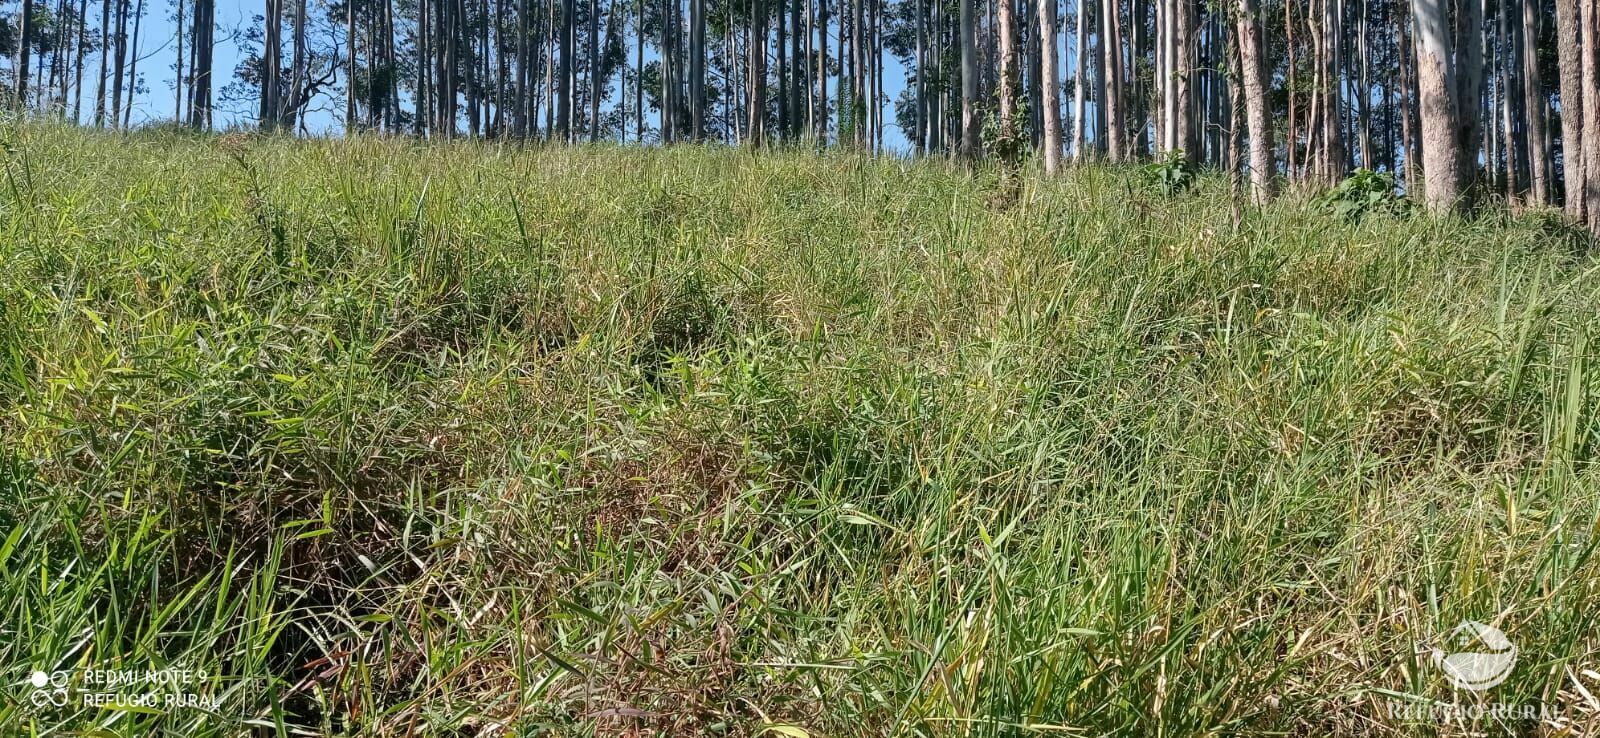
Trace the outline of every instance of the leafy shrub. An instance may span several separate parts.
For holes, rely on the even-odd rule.
[[[1003,125],[998,110],[991,110],[983,116],[980,137],[984,151],[991,152],[1003,161],[1015,160],[1027,151],[1031,144],[1026,125],[1030,113],[1025,101],[1019,101],[1010,126]]]
[[[1182,149],[1168,151],[1164,159],[1144,166],[1144,172],[1151,186],[1168,196],[1180,194],[1194,185],[1198,178],[1199,170]]]
[[[1356,171],[1333,188],[1312,200],[1315,205],[1349,222],[1358,221],[1369,213],[1378,212],[1398,216],[1406,215],[1410,210],[1410,202],[1405,196],[1398,193],[1397,183],[1392,174],[1375,172],[1364,168]]]

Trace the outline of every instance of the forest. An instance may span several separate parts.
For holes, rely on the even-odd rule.
[[[270,0],[234,27],[219,27],[214,0],[192,0],[147,7],[146,0],[19,1],[0,38],[10,63],[8,96],[16,106],[95,127],[129,127],[136,96],[166,94],[148,84],[150,64],[168,65],[172,121],[203,129],[216,127],[218,97],[247,106],[252,124],[269,131],[375,131],[416,136],[561,141],[784,143],[884,151],[887,130],[906,152],[1015,164],[1034,153],[1051,174],[1066,160],[1120,162],[1153,158],[1236,173],[1264,203],[1280,178],[1331,185],[1360,170],[1388,173],[1396,186],[1436,209],[1470,210],[1484,199],[1526,207],[1562,205],[1570,218],[1600,231],[1600,13],[1589,0],[1064,0],[1064,4],[1031,0],[724,0],[353,0],[326,2]],[[219,29],[243,50],[235,70],[214,68]],[[153,43],[146,18],[167,13]]]

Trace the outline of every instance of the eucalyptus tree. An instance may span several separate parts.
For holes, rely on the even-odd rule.
[[[962,158],[970,162],[978,158],[980,150],[980,137],[981,121],[979,117],[979,76],[975,19],[975,0],[959,0],[959,36],[961,79],[961,96],[960,153]]]
[[[1249,139],[1249,158],[1248,163],[1253,197],[1258,204],[1265,204],[1273,197],[1273,184],[1276,168],[1273,158],[1273,125],[1268,112],[1268,79],[1263,49],[1261,27],[1259,23],[1260,7],[1259,0],[1239,0],[1239,7],[1236,16],[1238,47],[1240,55],[1241,75]]]
[[[1493,205],[1489,191],[1522,205],[1562,205],[1570,218],[1600,231],[1600,16],[1595,0],[1068,0],[668,0],[261,0],[240,29],[218,27],[213,0],[173,0],[169,39],[151,41],[146,0],[100,0],[96,18],[90,0],[17,0],[8,103],[107,127],[130,127],[150,108],[141,77],[152,47],[170,55],[172,116],[200,129],[213,126],[213,65],[219,30],[238,40],[243,55],[221,97],[247,106],[262,128],[296,132],[343,123],[348,130],[553,140],[720,141],[761,146],[771,137],[880,151],[897,126],[911,152],[977,163],[987,152],[1014,167],[1007,145],[1030,142],[1048,174],[1059,171],[1063,158],[1126,161],[1157,151],[1249,177],[1252,200],[1267,203],[1279,179],[1326,185],[1356,166],[1388,171],[1439,210]],[[887,55],[898,57],[906,78],[897,85]],[[1000,135],[985,142],[982,130],[992,116]]]
[[[1056,41],[1057,33],[1057,0],[1037,0],[1037,6],[1041,62],[1039,84],[1041,89],[1043,165],[1046,173],[1053,175],[1060,171],[1062,150],[1062,126],[1060,118],[1060,99],[1059,58]]]
[[[1539,206],[1551,203],[1551,154],[1546,112],[1548,103],[1545,94],[1538,54],[1541,16],[1539,2],[1522,2],[1517,60],[1521,63],[1521,93],[1528,133],[1526,144],[1529,152],[1530,188],[1531,201]]]
[[[748,96],[746,101],[748,118],[746,142],[752,147],[759,148],[766,144],[767,46],[767,20],[769,0],[749,0],[752,7],[749,32],[749,75]]]
[[[18,23],[18,55],[14,77],[14,86],[15,104],[18,109],[25,108],[28,103],[27,92],[34,21],[34,9],[33,0],[23,0]]]
[[[1600,235],[1600,3],[1595,0],[1582,0],[1579,18],[1581,25],[1581,79],[1583,83],[1581,106],[1582,127],[1581,142],[1584,176],[1581,192],[1568,192],[1568,198],[1581,199],[1584,218],[1591,230]],[[1568,156],[1567,166],[1577,166],[1576,157]],[[1572,114],[1579,115],[1578,110],[1574,109]]]

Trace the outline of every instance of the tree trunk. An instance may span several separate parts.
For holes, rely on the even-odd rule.
[[[51,42],[52,48],[49,76],[46,89],[50,90],[52,99],[49,106],[53,112],[64,114],[70,68],[65,66],[70,59],[65,53],[67,46],[67,35],[70,25],[70,7],[67,0],[58,0],[54,13],[54,37]]]
[[[829,129],[829,103],[827,65],[829,45],[829,28],[830,20],[827,0],[817,0],[819,39],[820,48],[817,60],[818,108],[817,125],[819,142],[826,143]]]
[[[1036,150],[1043,150],[1043,106],[1041,81],[1042,71],[1041,26],[1037,23],[1040,19],[1038,5],[1055,0],[1020,0],[1020,28],[1026,41],[1022,51],[1025,60],[1022,76],[1027,97],[1027,125],[1030,145]]]
[[[1583,92],[1583,141],[1585,177],[1583,191],[1584,209],[1590,230],[1600,235],[1600,0],[1583,0],[1580,18],[1582,25],[1582,79],[1585,85]]]
[[[769,0],[752,0],[753,10],[750,29],[750,91],[748,103],[748,142],[752,148],[762,148],[765,144],[766,61],[767,43],[767,8]]]
[[[674,142],[676,129],[673,123],[672,92],[673,55],[671,51],[672,41],[670,4],[676,0],[663,0],[657,48],[659,56],[658,77],[660,102],[658,123],[660,143],[666,144]]]
[[[705,97],[705,0],[689,0],[690,46],[688,91],[689,99],[691,136],[694,141],[703,141],[705,137],[705,113],[704,109]]]
[[[927,122],[929,110],[928,101],[928,61],[926,53],[925,38],[926,27],[923,0],[914,0],[913,9],[914,30],[915,88],[916,101],[914,123],[913,149],[919,155],[925,155],[928,150]]]
[[[1458,121],[1464,117],[1458,109],[1456,96],[1453,91],[1459,89],[1453,65],[1444,0],[1411,0],[1417,48],[1417,77],[1421,119],[1422,171],[1426,201],[1431,209],[1441,212],[1459,210],[1464,204],[1466,177],[1461,168],[1465,160]]]
[[[122,113],[124,82],[126,67],[127,41],[126,26],[128,10],[128,0],[118,0],[116,14],[117,24],[114,39],[113,79],[110,122],[114,129],[120,124]]]
[[[1362,168],[1375,171],[1379,168],[1373,148],[1371,125],[1371,94],[1370,67],[1371,63],[1370,38],[1370,0],[1362,0],[1359,7],[1360,17],[1358,37],[1359,72],[1358,103],[1358,142]]]
[[[645,34],[644,19],[644,3],[639,1],[637,17],[635,85],[635,123],[636,135],[638,142],[642,143],[644,139],[643,106],[643,82]]]
[[[980,155],[980,137],[981,121],[979,117],[979,73],[977,56],[975,16],[975,0],[958,0],[960,7],[959,25],[961,61],[962,107],[960,155],[968,162],[976,161]]]
[[[190,126],[199,129],[209,129],[212,124],[212,85],[215,0],[196,0],[194,7],[191,56],[194,66],[191,76],[190,105]]]
[[[1347,158],[1341,126],[1341,114],[1342,109],[1340,48],[1342,37],[1342,15],[1339,11],[1339,5],[1331,0],[1323,0],[1323,53],[1321,57],[1323,85],[1320,91],[1323,97],[1321,103],[1323,127],[1322,133],[1323,173],[1326,183],[1334,183],[1344,175]]]
[[[1257,19],[1260,13],[1259,0],[1240,0],[1237,34],[1242,70],[1242,82],[1249,140],[1249,158],[1250,178],[1253,197],[1257,205],[1264,205],[1272,199],[1275,168],[1273,150],[1273,124],[1268,111],[1268,83],[1263,52],[1260,26]]]
[[[277,95],[280,45],[280,10],[281,0],[266,0],[263,21],[263,44],[261,62],[260,104],[258,114],[258,125],[263,129],[270,131],[276,126],[278,112]]]
[[[1455,70],[1456,90],[1455,105],[1458,142],[1456,152],[1461,160],[1456,169],[1460,182],[1461,207],[1469,206],[1477,174],[1482,130],[1483,54],[1484,0],[1457,0],[1458,9]]]
[[[1190,53],[1184,46],[1184,0],[1163,0],[1161,11],[1161,29],[1160,34],[1163,56],[1163,68],[1160,75],[1163,108],[1162,125],[1162,152],[1184,149],[1188,146],[1186,139],[1188,109],[1187,60]]]
[[[529,86],[529,38],[531,31],[529,14],[530,10],[529,0],[518,0],[516,27],[517,27],[512,87],[513,91],[513,114],[511,120],[512,135],[520,139],[525,139],[527,135],[528,117],[527,97]]]
[[[1174,104],[1173,118],[1175,147],[1183,150],[1191,160],[1196,156],[1197,139],[1193,124],[1193,95],[1191,85],[1194,69],[1193,59],[1194,53],[1194,14],[1189,0],[1173,0],[1174,11],[1173,62],[1172,96]]]
[[[477,35],[471,27],[472,18],[468,11],[476,5],[470,0],[458,0],[457,9],[457,25],[461,47],[459,56],[467,62],[463,81],[468,128],[468,136],[472,138],[479,136],[481,128],[480,105],[480,85],[478,75]]]
[[[1539,8],[1535,2],[1523,2],[1522,7],[1522,36],[1520,45],[1524,102],[1527,127],[1532,201],[1540,205],[1551,204],[1550,179],[1550,166],[1551,158],[1549,134],[1546,122],[1546,104],[1538,61],[1539,35]]]
[[[787,21],[786,0],[777,0],[778,4],[775,15],[776,32],[774,40],[777,111],[777,135],[780,140],[788,140],[790,133],[789,108],[789,72],[787,51],[789,30]]]
[[[110,0],[102,0],[101,17],[101,30],[97,95],[95,114],[95,127],[103,127],[107,108],[107,95],[109,48],[109,43],[111,23],[110,19],[111,9]]]
[[[865,81],[867,56],[863,49],[865,36],[863,6],[864,0],[852,0],[851,5],[850,38],[851,56],[850,85],[851,131],[854,144],[859,148],[864,147],[867,139],[867,129],[865,92],[866,88]]]
[[[576,0],[563,0],[560,23],[561,35],[561,54],[557,95],[556,126],[561,142],[571,143],[572,101],[574,65],[573,60],[576,53],[575,18]]]
[[[18,43],[19,47],[14,89],[16,107],[20,110],[27,108],[27,85],[29,74],[34,9],[32,0],[23,0],[19,22],[20,26]]]
[[[1045,173],[1053,176],[1060,171],[1062,150],[1062,127],[1060,117],[1060,96],[1061,90],[1057,44],[1057,0],[1037,0],[1041,64],[1040,75],[1044,161]]]
[[[1073,145],[1074,160],[1081,163],[1085,158],[1086,132],[1085,118],[1087,114],[1087,84],[1086,65],[1087,41],[1085,3],[1089,0],[1076,0],[1076,9],[1075,48],[1074,52],[1075,66],[1073,116]]]
[[[492,55],[490,44],[489,29],[491,16],[489,12],[489,0],[480,0],[473,9],[478,11],[478,33],[476,37],[476,49],[473,48],[473,39],[468,41],[469,56],[474,60],[469,73],[468,89],[471,100],[474,135],[490,135],[490,97],[488,90],[490,79],[489,61]],[[373,69],[377,66],[376,47],[369,32],[367,67],[369,80],[373,77]],[[369,126],[376,126],[376,108],[381,102],[369,93],[368,108]],[[598,0],[591,0],[591,5]]]
[[[126,103],[124,107],[123,128],[130,128],[133,108],[133,100],[137,90],[138,80],[137,73],[139,41],[144,11],[144,0],[139,0],[134,12],[134,30],[130,49],[131,51],[128,78],[128,94]]]
[[[799,136],[804,127],[802,123],[804,107],[802,89],[803,79],[809,66],[804,62],[802,36],[802,16],[800,0],[789,0],[790,61],[789,86],[787,95],[789,102],[789,127],[786,133],[791,138]]]
[[[1104,29],[1104,3],[1091,3],[1096,24],[1091,27],[1091,47],[1087,52],[1091,61],[1090,74],[1093,78],[1089,92],[1093,104],[1091,137],[1094,150],[1103,156],[1108,152],[1107,141],[1108,135],[1107,120],[1108,74],[1107,70],[1106,37]]]
[[[347,88],[345,121],[344,122],[346,135],[354,134],[357,125],[356,82],[356,56],[355,3],[350,0],[346,0],[346,84]],[[278,66],[275,62],[270,69],[271,75],[276,79]],[[276,31],[274,30],[274,48],[273,59],[277,59],[276,44]],[[275,9],[282,0],[271,0]],[[270,98],[275,111],[277,102],[275,98]],[[278,26],[275,18],[271,25],[274,29]]]
[[[432,85],[429,73],[431,57],[430,19],[431,13],[427,0],[418,0],[416,23],[413,37],[414,63],[415,67],[413,105],[413,133],[418,136],[424,136],[428,132],[432,107],[430,97]]]
[[[1151,51],[1150,34],[1153,29],[1150,3],[1146,0],[1131,0],[1130,5],[1132,13],[1131,33],[1129,34],[1130,56],[1133,62],[1129,72],[1132,101],[1129,113],[1137,125],[1132,143],[1134,158],[1145,158],[1151,149],[1150,128],[1149,92],[1140,63],[1148,59]]]
[[[679,45],[681,32],[678,20],[679,0],[666,0],[664,6],[661,53],[662,61],[662,98],[663,102],[661,124],[664,142],[676,143],[682,131],[679,102],[681,82]]]
[[[390,131],[398,131],[400,110],[400,99],[399,68],[395,46],[395,7],[394,0],[383,0],[384,24],[384,43],[386,68],[389,72],[388,101],[385,111],[385,128]],[[296,108],[295,123],[297,128],[302,127],[304,104]]]
[[[872,58],[870,67],[872,71],[872,84],[868,93],[872,103],[871,108],[873,112],[873,145],[875,151],[882,151],[884,128],[883,121],[884,117],[883,70],[883,51],[882,0],[871,0],[872,6]]]
[[[1019,77],[1014,0],[996,0],[998,8],[999,62],[999,118],[1000,132],[997,146],[1000,160],[1007,171],[1016,167],[1020,156],[1021,146],[1020,139],[1021,133],[1017,114],[1020,83]]]
[[[76,61],[74,88],[74,104],[73,121],[78,124],[82,124],[82,102],[84,75],[84,61],[87,45],[87,0],[80,0],[77,13],[76,24],[77,28],[75,45]],[[180,54],[178,85],[181,97],[182,79],[181,73],[182,67]],[[180,108],[175,114],[175,120],[181,120],[183,112]],[[179,40],[181,50],[181,34]]]
[[[1401,107],[1402,141],[1404,160],[1404,179],[1407,192],[1416,192],[1418,188],[1421,156],[1417,139],[1418,119],[1420,104],[1416,80],[1416,57],[1414,44],[1408,30],[1411,24],[1402,22],[1400,26],[1400,42],[1397,50],[1401,60],[1403,103]],[[1407,16],[1411,15],[1408,8]]]
[[[599,0],[589,0],[589,46],[588,57],[589,94],[588,135],[590,143],[598,142],[599,134],[599,110],[602,88],[600,70],[600,38],[599,29],[600,21]]]
[[[1294,32],[1295,26],[1292,10],[1296,4],[1287,1],[1284,5],[1284,31],[1287,66],[1286,78],[1287,86],[1287,98],[1285,150],[1285,173],[1292,182],[1297,175],[1299,137],[1298,118],[1298,102],[1297,59]]]
[[[1103,76],[1101,82],[1103,113],[1107,135],[1105,146],[1110,162],[1121,162],[1124,152],[1124,132],[1126,127],[1122,107],[1121,43],[1118,13],[1118,0],[1103,0],[1101,18],[1101,44]]]
[[[810,62],[815,56],[816,8],[817,2],[805,2],[806,34],[804,44],[806,62],[803,66],[806,77],[806,113],[805,132],[807,140],[814,140],[817,115],[816,82]],[[798,4],[801,0],[793,0]]]
[[[1582,221],[1586,218],[1586,204],[1583,195],[1587,178],[1584,160],[1584,116],[1586,88],[1582,74],[1582,37],[1580,33],[1579,0],[1556,0],[1557,42],[1560,76],[1561,139],[1565,209],[1571,219]]]
[[[292,29],[292,66],[290,92],[290,98],[297,103],[293,108],[285,112],[282,123],[292,131],[296,131],[300,126],[301,97],[308,82],[306,35],[305,21],[307,10],[307,0],[297,0]]]
[[[1503,153],[1505,178],[1505,196],[1513,200],[1525,195],[1526,169],[1525,136],[1518,136],[1518,126],[1513,119],[1516,102],[1520,97],[1512,92],[1521,86],[1517,76],[1521,66],[1512,62],[1518,57],[1515,53],[1515,36],[1509,16],[1509,3],[1501,1],[1495,18],[1496,40],[1494,49],[1495,61],[1491,66],[1496,69],[1496,90],[1500,147]]]

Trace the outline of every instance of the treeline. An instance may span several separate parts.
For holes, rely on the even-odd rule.
[[[1600,0],[788,0],[269,0],[244,28],[218,29],[214,0],[181,0],[158,9],[141,0],[19,0],[0,31],[7,59],[6,96],[17,106],[100,126],[130,126],[135,96],[155,108],[141,65],[166,64],[171,71],[171,117],[198,128],[217,126],[214,95],[248,107],[263,128],[304,132],[323,119],[347,128],[415,135],[639,141],[803,142],[881,150],[891,127],[919,154],[1018,161],[1032,150],[1052,172],[1065,160],[1123,161],[1163,156],[1240,173],[1263,202],[1281,179],[1332,182],[1359,168],[1390,172],[1437,209],[1466,208],[1493,196],[1521,205],[1561,205],[1571,217],[1600,232]],[[217,91],[213,67],[219,29],[247,52]],[[139,38],[154,12],[167,13],[159,42]]]

